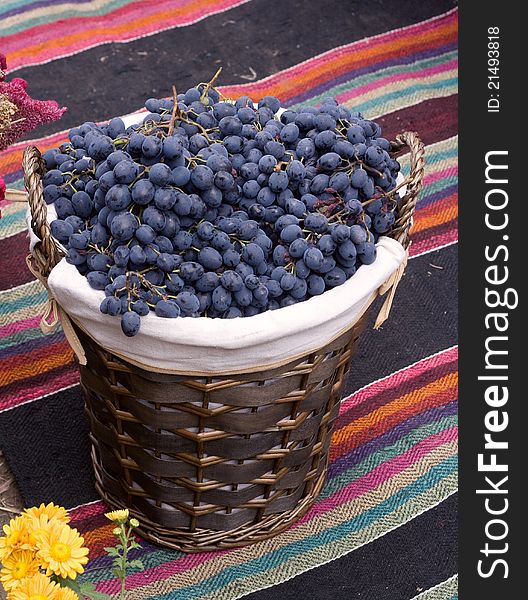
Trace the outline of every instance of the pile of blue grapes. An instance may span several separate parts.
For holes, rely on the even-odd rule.
[[[152,311],[159,317],[246,317],[298,303],[342,284],[362,265],[375,261],[377,238],[393,227],[397,205],[396,180],[400,165],[389,153],[391,144],[381,136],[380,126],[328,97],[320,107],[282,110],[278,99],[268,95],[255,104],[248,96],[226,101],[211,82],[200,84],[171,99],[148,99],[145,104],[148,112],[142,122],[127,128],[119,117],[102,126],[89,121],[70,130],[68,142],[43,154],[47,170],[43,178],[45,202],[54,204],[58,218],[51,223],[52,234],[67,251],[66,259],[86,277],[91,287],[105,292],[99,309],[105,314],[120,317],[123,334],[134,337],[140,329],[140,318]]]

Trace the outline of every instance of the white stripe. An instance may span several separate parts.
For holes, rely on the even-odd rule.
[[[417,92],[421,97],[415,101],[411,101],[407,103],[398,103],[397,108],[393,109],[388,112],[384,112],[377,114],[370,115],[369,112],[369,117],[372,121],[377,119],[401,110],[415,106],[423,102],[436,99],[438,98],[455,96],[459,93],[457,90],[453,92],[445,93],[445,91],[439,90],[435,90],[434,95],[430,96],[424,95],[424,92],[422,91]],[[391,100],[384,103],[385,105],[390,104]]]
[[[411,260],[430,253],[446,248],[453,245],[458,244],[458,239],[451,242],[435,247],[409,257],[409,260]]]
[[[0,290],[0,298],[5,294],[12,292],[13,292],[18,289],[22,290],[24,287],[34,285],[34,284],[37,280],[36,279],[32,279],[32,280],[11,288]]]
[[[450,347],[423,358],[411,364],[406,366],[380,378],[369,383],[356,390],[346,397],[341,400],[341,404],[342,403],[350,399],[354,396],[372,386],[382,382],[393,377],[398,374],[409,370],[415,367],[420,364],[432,359],[433,358],[449,352],[459,347],[458,345],[454,345]]]
[[[104,502],[100,499],[93,501],[75,506],[67,509],[69,511],[74,511],[85,507]]]
[[[436,589],[458,579],[458,574],[454,575],[448,579],[427,590],[425,590],[416,596],[411,599],[412,600],[417,600],[424,597],[425,596]]]
[[[363,543],[352,548],[337,557],[328,559],[316,565],[312,566],[300,571],[294,575],[287,577],[280,582],[267,584],[265,583],[260,587],[244,594],[234,597],[233,600],[237,600],[254,592],[273,587],[281,584],[309,571],[322,566],[339,559],[356,550],[368,544],[409,523],[418,517],[439,505],[451,496],[455,494],[459,490],[453,490],[438,502],[425,508],[416,514],[410,519],[393,527]]]

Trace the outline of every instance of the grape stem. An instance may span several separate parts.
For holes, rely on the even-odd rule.
[[[168,132],[168,136],[172,136],[174,128],[176,117],[180,112],[178,104],[176,86],[174,85],[172,86],[173,96],[173,100],[174,104],[171,116]]]

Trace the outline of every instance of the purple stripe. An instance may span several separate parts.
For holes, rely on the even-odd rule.
[[[317,87],[311,88],[305,92],[290,99],[283,104],[289,106],[303,102],[320,95],[333,87],[350,81],[359,76],[393,66],[402,65],[443,54],[457,49],[456,43],[452,43],[441,47],[423,51],[415,54],[405,55],[401,57],[396,57],[387,61],[380,62],[347,72],[336,78],[325,82]]]
[[[23,170],[21,169],[6,175],[2,176],[6,184],[7,185],[11,184],[20,179],[23,177]]]
[[[20,344],[16,344],[0,350],[0,359],[6,359],[9,357],[14,357],[21,354],[38,349],[38,348],[62,341],[64,337],[62,330],[60,330],[52,334],[29,340]]]
[[[432,204],[457,192],[459,186],[453,185],[445,188],[426,197],[420,198],[418,206],[419,209]]]
[[[361,462],[370,455],[383,448],[392,445],[418,427],[435,422],[443,418],[457,413],[457,402],[453,401],[443,406],[433,408],[412,417],[371,441],[360,446],[331,464],[328,473],[329,478],[335,477]]]

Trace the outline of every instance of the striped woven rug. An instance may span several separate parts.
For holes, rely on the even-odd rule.
[[[223,94],[278,95],[286,105],[316,104],[329,95],[381,122],[387,138],[407,129],[417,130],[426,143],[427,171],[412,235],[411,259],[388,321],[380,332],[366,331],[349,379],[333,439],[329,477],[317,504],[292,528],[273,539],[241,549],[188,556],[143,542],[135,554],[146,568],[129,576],[130,599],[219,599],[286,600],[309,594],[312,599],[363,598],[370,600],[458,599],[456,569],[457,412],[456,253],[457,229],[457,14],[450,1],[395,2],[382,0],[374,4],[330,1],[323,6],[296,0],[181,0],[177,1],[83,0],[73,3],[50,0],[6,0],[0,7],[0,46],[16,75],[27,79],[33,97],[54,98],[70,108],[61,121],[35,132],[35,143],[43,150],[63,142],[68,128],[85,120],[99,120],[140,109],[144,96],[169,93],[174,80],[181,91],[197,80],[205,80],[222,63]],[[27,244],[23,204],[4,202],[0,224],[0,443],[27,505],[53,500],[73,508],[73,517],[91,549],[90,578],[103,593],[117,593],[118,587],[103,548],[111,543],[111,531],[93,487],[87,432],[75,365],[62,331],[43,337],[37,324],[47,295],[25,267]],[[21,157],[26,141],[0,153],[0,172],[10,187],[22,188]]]

